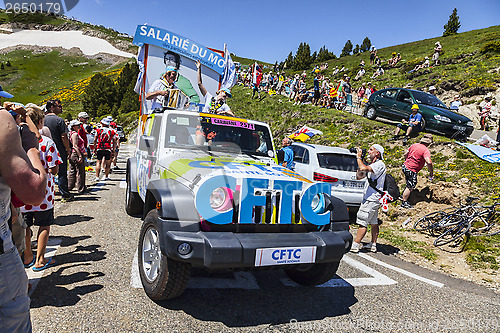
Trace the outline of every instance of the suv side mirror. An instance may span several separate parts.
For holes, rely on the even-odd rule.
[[[141,137],[140,135],[139,145],[139,149],[148,152],[148,154],[152,154],[156,146],[156,140],[154,136],[150,136],[142,135]]]

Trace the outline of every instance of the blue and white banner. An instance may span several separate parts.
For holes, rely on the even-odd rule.
[[[230,54],[227,49],[227,48],[226,44],[224,48],[225,60],[225,65],[223,74],[222,78],[221,89],[228,88],[226,89],[230,89],[237,83],[236,72],[236,68],[234,63],[231,58]]]
[[[219,75],[223,74],[226,60],[219,54],[210,50],[206,47],[189,39],[177,34],[157,27],[146,25],[139,25],[136,30],[133,42],[136,45],[141,46],[145,44],[154,45],[174,52],[195,61],[199,59],[202,64],[218,73]]]

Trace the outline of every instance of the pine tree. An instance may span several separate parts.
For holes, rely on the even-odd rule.
[[[360,52],[360,48],[359,44],[356,44],[355,49],[354,47],[353,53],[354,55],[359,53]]]
[[[322,62],[335,58],[335,55],[326,48],[326,46],[323,46],[319,51],[317,55],[317,61]]]
[[[459,19],[456,8],[455,7],[452,13],[449,17],[449,18],[448,22],[444,25],[444,28],[443,37],[455,34],[457,34],[458,30],[459,29],[461,25]]]
[[[294,69],[297,70],[303,70],[308,69],[310,65],[312,62],[310,50],[310,46],[306,43],[304,42],[299,45],[294,61]]]
[[[84,90],[82,102],[83,109],[92,117],[103,115],[112,109],[115,101],[115,87],[113,81],[109,77],[105,76],[101,73],[96,73],[91,79],[88,85]]]
[[[352,42],[349,39],[345,44],[345,45],[340,56],[345,56],[350,55],[351,52],[353,48]]]
[[[364,52],[369,51],[372,44],[371,43],[370,39],[367,37],[365,37],[360,47],[360,52]]]
[[[294,66],[294,58],[292,53],[291,51],[285,61],[286,68],[293,68]]]

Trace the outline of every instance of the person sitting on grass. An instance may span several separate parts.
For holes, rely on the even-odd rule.
[[[384,74],[384,70],[380,65],[374,74],[373,74],[371,78],[372,78],[372,79],[382,75]]]
[[[417,104],[413,104],[411,110],[412,112],[409,117],[409,120],[402,119],[402,123],[398,124],[394,135],[390,140],[396,140],[399,138],[399,134],[401,130],[406,131],[406,134],[403,139],[403,144],[406,144],[411,133],[416,134],[421,131],[421,126],[422,116],[419,112],[419,108]]]

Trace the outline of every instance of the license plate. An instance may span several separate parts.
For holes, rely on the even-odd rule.
[[[353,181],[343,181],[343,186],[345,187],[358,188],[362,188],[364,187],[364,183],[357,182]]]
[[[454,125],[453,128],[454,129],[461,131],[465,131],[466,129],[466,127],[462,126]]]
[[[316,254],[316,246],[311,246],[307,247],[293,247],[271,248],[256,249],[255,266],[257,267],[261,266],[280,265],[293,264],[314,263]]]

